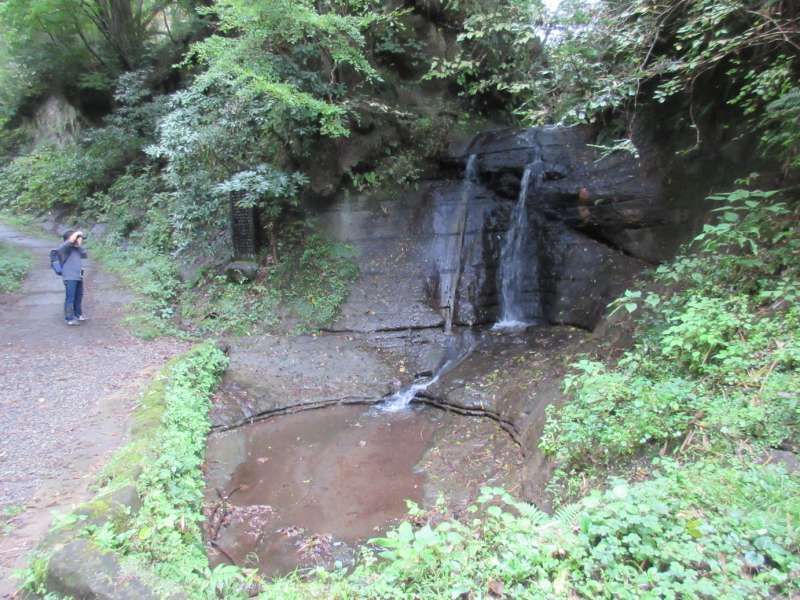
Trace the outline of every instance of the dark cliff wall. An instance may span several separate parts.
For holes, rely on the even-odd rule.
[[[445,279],[453,276],[454,241],[459,235],[456,217],[460,203],[467,200],[456,299],[455,322],[466,325],[494,323],[499,317],[498,270],[502,244],[508,230],[510,214],[518,197],[523,169],[539,154],[544,166],[542,179],[530,192],[527,200],[530,234],[523,252],[537,268],[535,273],[524,279],[523,296],[540,298],[540,313],[530,316],[552,324],[569,324],[592,330],[608,304],[642,268],[671,256],[677,245],[693,230],[696,212],[677,207],[664,184],[664,173],[650,165],[648,157],[619,152],[606,156],[591,145],[591,132],[585,128],[543,128],[525,131],[503,130],[479,135],[468,146],[451,151],[442,161],[442,172],[451,178],[430,182],[398,199],[363,196],[341,197],[318,214],[321,225],[336,238],[353,244],[361,251],[362,277],[344,311],[341,329],[368,329],[439,326],[444,307],[439,291]],[[470,154],[476,155],[476,178],[466,191],[460,175]]]

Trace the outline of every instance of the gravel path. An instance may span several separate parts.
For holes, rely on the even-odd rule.
[[[58,239],[43,240],[28,236],[0,224],[0,242],[26,247],[35,254],[35,263],[19,294],[0,296],[0,474],[0,598],[13,598],[14,584],[10,573],[25,564],[25,556],[50,526],[52,511],[64,512],[91,496],[87,488],[104,462],[126,439],[129,416],[148,377],[152,376],[168,359],[187,347],[184,343],[165,339],[147,342],[136,339],[120,325],[132,296],[113,276],[88,266],[84,312],[89,320],[78,327],[67,327],[63,320],[63,284],[47,265],[47,252],[58,243]]]

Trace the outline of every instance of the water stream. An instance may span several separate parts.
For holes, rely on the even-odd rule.
[[[538,155],[524,170],[517,202],[511,214],[508,232],[501,250],[499,277],[501,316],[494,329],[516,329],[531,324],[531,318],[541,314],[541,304],[538,293],[533,294],[531,298],[525,298],[525,282],[538,278],[538,252],[525,252],[535,231],[531,231],[527,207],[527,203],[532,187],[534,191],[541,185],[544,166]]]
[[[472,330],[464,330],[448,344],[446,356],[443,362],[430,377],[421,378],[390,396],[385,403],[380,407],[383,412],[398,412],[407,408],[417,395],[425,391],[439,380],[443,375],[463,362],[478,345],[479,339]]]

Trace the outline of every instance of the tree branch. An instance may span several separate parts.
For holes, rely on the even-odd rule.
[[[94,49],[91,45],[88,40],[85,36],[76,17],[75,18],[73,14],[73,22],[76,33],[86,48],[94,58],[98,61],[101,66],[107,70],[111,70],[108,65]]]

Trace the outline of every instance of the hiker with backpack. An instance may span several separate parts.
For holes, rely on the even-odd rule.
[[[82,247],[85,239],[84,232],[68,230],[63,235],[63,243],[50,253],[51,266],[56,273],[61,276],[65,287],[65,303],[64,308],[66,325],[75,326],[85,319],[82,310],[83,286],[83,259],[87,258],[87,251]]]

